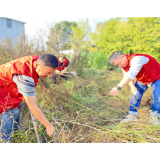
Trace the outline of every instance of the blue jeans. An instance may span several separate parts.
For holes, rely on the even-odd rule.
[[[19,105],[19,107],[14,108],[0,114],[1,118],[1,132],[2,136],[1,138],[3,143],[10,142],[11,142],[12,136],[12,132],[16,130],[18,130],[18,129],[20,118],[21,111],[23,106],[21,102]]]
[[[158,80],[153,82],[151,86],[152,86],[153,96],[153,101],[151,107],[151,111],[152,109],[151,113],[158,117],[160,116],[160,79]],[[132,107],[130,104],[130,109],[129,113],[130,115],[134,115],[137,116],[138,114],[137,108],[140,108],[140,105],[141,99],[143,95],[148,88],[148,86],[140,83],[141,82],[136,81],[135,86],[136,87],[138,92],[137,93],[137,103],[135,104],[130,103],[133,105]],[[132,99],[134,99],[134,94],[132,94]],[[137,107],[135,108],[133,106]]]

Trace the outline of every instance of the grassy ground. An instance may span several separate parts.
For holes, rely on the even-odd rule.
[[[43,80],[36,86],[37,103],[47,118],[56,128],[56,134],[54,138],[50,138],[46,133],[45,128],[40,122],[38,130],[40,133],[41,138],[44,143],[97,143],[101,142],[106,143],[155,143],[159,143],[160,127],[151,125],[148,121],[150,105],[151,105],[152,95],[151,88],[149,88],[143,97],[141,107],[139,111],[139,120],[136,122],[132,122],[124,124],[118,123],[128,114],[129,106],[129,102],[127,96],[131,98],[131,94],[129,86],[126,86],[118,95],[121,99],[109,96],[109,90],[116,86],[122,78],[122,72],[117,70],[113,71],[101,70],[85,69],[80,77],[82,78],[68,78],[68,81],[61,80],[58,84],[53,84],[50,79]],[[35,143],[37,142],[30,116],[30,113],[27,106],[24,103],[24,108],[21,119],[20,130],[14,134],[13,142],[28,143]]]

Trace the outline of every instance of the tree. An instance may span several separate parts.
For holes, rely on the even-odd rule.
[[[62,21],[62,22],[57,23],[53,26],[55,27],[50,28],[50,32],[48,37],[48,41],[46,42],[48,49],[51,48],[57,52],[59,50],[63,50],[70,49],[71,46],[69,45],[70,41],[70,35],[74,34],[73,33],[73,31],[72,27],[77,27],[77,23],[75,22]]]
[[[74,49],[74,54],[72,59],[72,63],[71,64],[72,68],[77,69],[77,71],[80,75],[82,73],[84,66],[87,60],[87,57],[90,51],[93,47],[92,46],[91,33],[89,24],[88,19],[80,21],[79,22],[77,27],[72,27],[73,31],[73,33],[70,37],[71,42],[70,43],[72,49]]]
[[[160,60],[160,54],[159,56],[160,48],[160,26],[159,21],[160,23],[160,18],[158,17],[131,17],[127,18],[113,18],[108,21],[105,22],[97,25],[97,28],[95,34],[94,32],[93,40],[100,51],[104,52],[107,56],[108,57],[110,56],[112,52],[119,50],[126,54],[130,53],[130,49],[131,50],[135,53],[143,53],[151,55],[157,59],[158,60]]]

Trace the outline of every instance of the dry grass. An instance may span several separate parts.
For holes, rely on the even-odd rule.
[[[67,82],[61,81],[57,84],[53,85],[51,79],[42,79],[39,83],[36,88],[37,103],[47,118],[56,128],[56,135],[52,138],[48,136],[43,125],[39,123],[38,131],[39,131],[43,143],[159,143],[160,127],[151,125],[148,120],[149,116],[149,111],[152,99],[151,96],[151,88],[146,92],[142,99],[142,107],[139,111],[139,120],[135,122],[123,124],[119,122],[128,114],[129,104],[127,97],[131,97],[130,88],[127,86],[121,91],[119,95],[123,100],[117,99],[119,98],[109,96],[108,91],[120,81],[122,77],[122,73],[118,71],[112,71],[114,72],[107,71],[84,69],[81,75],[82,79],[73,78],[69,78]],[[24,45],[23,43],[16,45],[19,47],[9,47],[5,44],[0,45],[0,53],[1,63],[4,63],[16,58],[27,55],[41,55],[45,53],[45,51],[40,49],[37,44],[35,48],[28,42]],[[37,142],[32,123],[29,110],[26,104],[24,102],[24,108],[22,113],[19,131],[14,134],[12,142],[19,143],[35,143]],[[76,68],[70,68],[70,70],[74,70]],[[73,57],[73,61],[77,58]]]
[[[65,83],[61,83],[58,85],[53,85],[49,79],[47,81],[43,81],[39,83],[36,90],[37,92],[38,102],[40,107],[46,115],[49,120],[56,128],[56,136],[52,139],[45,134],[46,139],[42,135],[43,142],[54,143],[155,143],[153,142],[159,143],[159,137],[158,139],[159,131],[160,127],[152,126],[149,122],[149,109],[143,106],[142,109],[139,109],[139,118],[138,122],[134,122],[123,124],[119,123],[120,120],[124,118],[128,111],[127,105],[129,105],[128,101],[122,101],[116,98],[109,97],[107,91],[105,95],[99,91],[98,87],[90,89],[90,92],[94,92],[95,97],[98,97],[102,102],[98,101],[99,107],[97,108],[93,102],[88,100],[85,104],[82,101],[84,97],[82,96],[80,102],[74,100],[74,95],[78,92],[82,93],[82,90],[86,90],[87,82],[81,79],[76,79],[69,81]],[[42,132],[45,132],[44,127],[40,125]],[[92,78],[93,84],[97,81]],[[68,88],[64,85],[68,85],[73,84]],[[89,87],[93,87],[90,83]],[[112,72],[108,74],[112,74]],[[70,94],[72,91],[72,95]]]

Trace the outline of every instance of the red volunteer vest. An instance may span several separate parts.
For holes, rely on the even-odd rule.
[[[10,109],[14,108],[19,107],[19,103],[20,103],[25,100],[24,99],[23,95],[18,92],[18,89],[16,84],[12,79],[14,74],[20,74],[28,76],[34,79],[36,85],[38,82],[38,76],[36,72],[36,70],[33,66],[33,62],[39,58],[38,56],[26,56],[12,61],[8,63],[1,65],[0,66],[0,113],[1,113]]]
[[[149,58],[149,59],[148,63],[143,65],[141,69],[137,75],[136,78],[139,82],[145,85],[149,84],[159,79],[160,79],[160,65],[155,58],[152,57],[148,55],[144,54],[128,54],[130,55],[126,55],[127,61],[128,59],[128,65],[124,68],[123,66],[122,69],[126,72],[128,72],[130,68],[131,64],[131,59],[132,61],[133,57],[138,56],[144,56],[148,58]]]
[[[62,67],[60,67],[60,63],[59,61],[58,64],[58,68],[56,70],[62,71],[62,69],[63,71],[65,67],[68,63],[68,58],[66,58],[66,60],[64,62]],[[57,56],[58,62],[59,60],[59,58]]]

